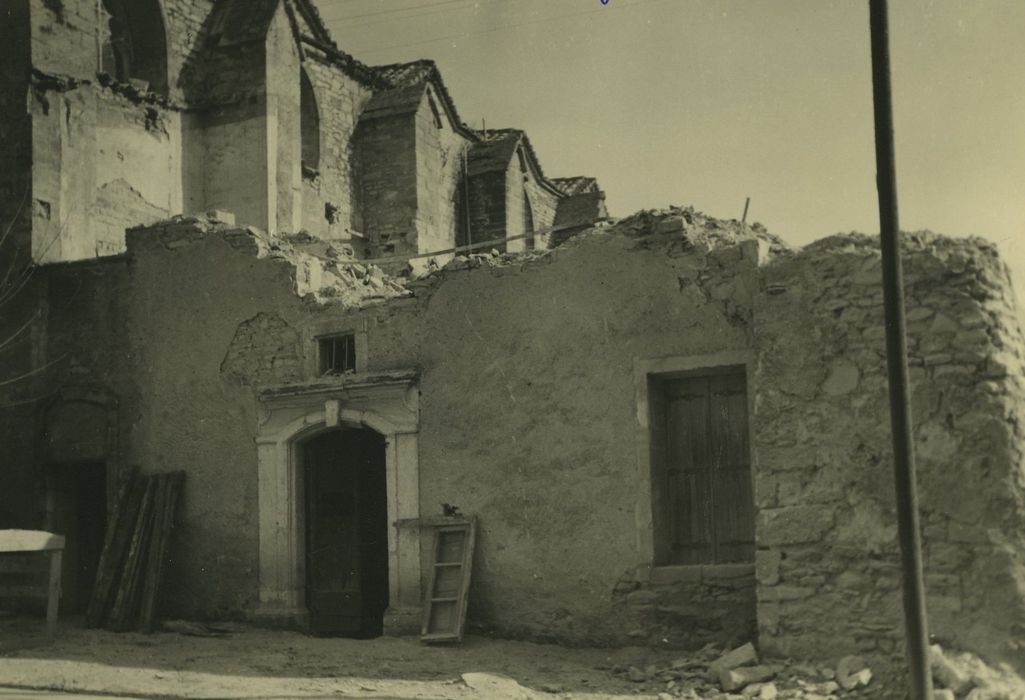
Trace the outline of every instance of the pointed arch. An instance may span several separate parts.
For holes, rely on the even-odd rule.
[[[101,69],[122,83],[133,79],[146,81],[149,91],[166,96],[168,92],[168,68],[166,26],[160,0],[100,0],[106,15],[106,26],[101,26]]]
[[[319,111],[313,86],[305,69],[301,69],[300,83],[300,110],[301,154],[303,168],[313,171],[318,171],[320,163],[320,122]]]

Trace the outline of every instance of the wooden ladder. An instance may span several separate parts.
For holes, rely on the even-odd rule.
[[[421,636],[422,642],[460,642],[463,638],[476,529],[476,517],[466,518],[446,518],[434,526],[434,542],[430,581],[425,602]]]

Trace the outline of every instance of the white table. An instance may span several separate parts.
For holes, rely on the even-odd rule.
[[[48,586],[0,586],[0,595],[27,597],[38,597],[47,599],[47,611],[46,616],[47,632],[51,637],[55,634],[57,622],[61,582],[62,555],[65,545],[65,537],[44,531],[28,530],[0,530],[0,556],[7,553],[44,552],[48,554],[49,561]]]

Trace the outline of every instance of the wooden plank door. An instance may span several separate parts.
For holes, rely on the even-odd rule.
[[[306,553],[307,605],[310,615],[310,627],[313,634],[356,636],[361,630],[363,605],[360,581],[360,564],[358,531],[359,515],[359,495],[358,470],[346,468],[346,461],[340,451],[343,443],[332,433],[311,441],[306,447],[307,549]]]
[[[699,564],[753,561],[754,541],[753,497],[751,484],[745,375],[740,371],[719,374],[671,379],[665,382],[665,479],[669,558],[671,564]]]

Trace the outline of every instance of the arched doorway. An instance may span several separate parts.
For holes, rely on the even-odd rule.
[[[364,428],[341,427],[318,433],[298,444],[304,502],[305,542],[305,595],[311,633],[319,635],[363,638],[381,636],[384,614],[389,602],[388,541],[388,512],[385,441],[383,434]]]
[[[163,12],[158,0],[101,0],[100,4],[106,17],[105,26],[101,31],[101,69],[121,83],[134,79],[146,82],[148,91],[167,96],[168,92],[167,42]]]

